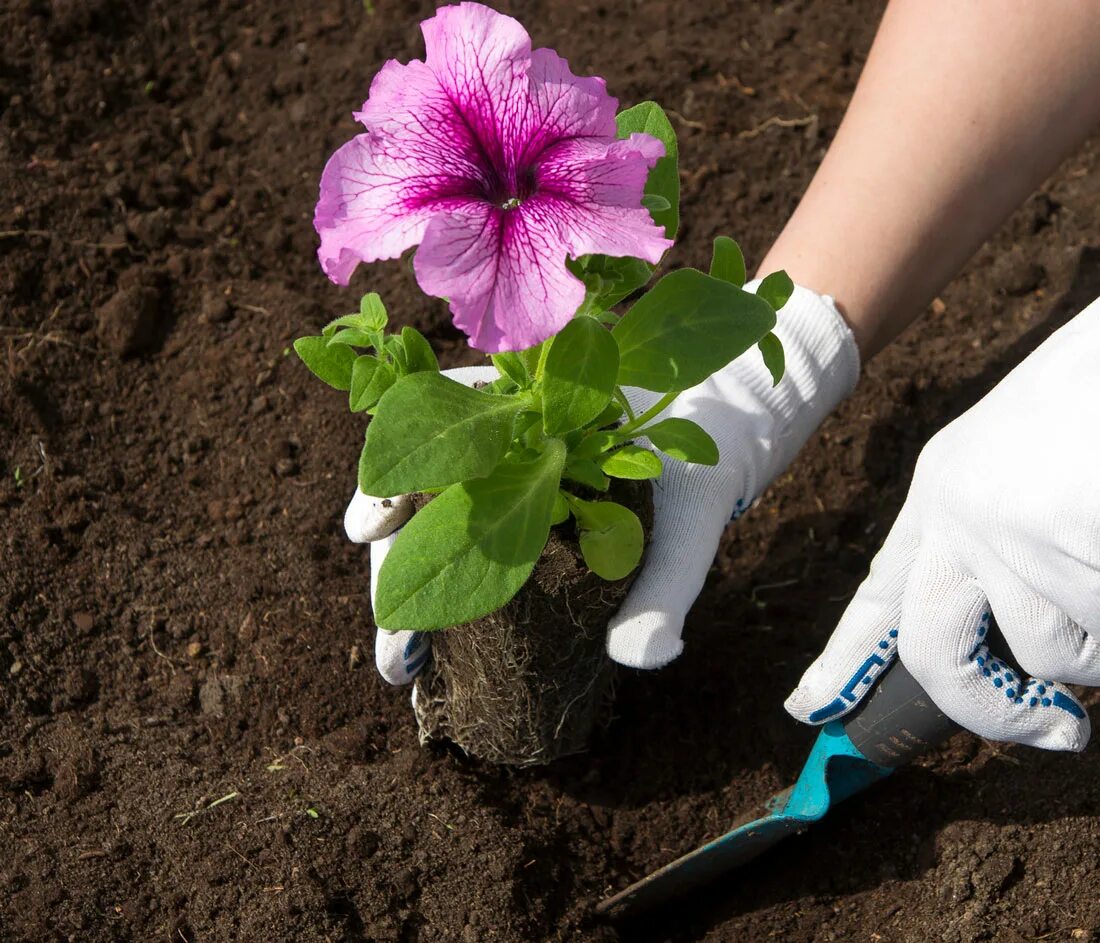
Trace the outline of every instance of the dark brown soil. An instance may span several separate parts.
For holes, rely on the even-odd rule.
[[[505,607],[478,620],[433,636],[431,661],[416,678],[414,706],[422,744],[432,739],[449,739],[474,759],[520,767],[545,764],[588,749],[596,723],[610,722],[613,699],[614,664],[606,654],[606,626],[636,578],[638,569],[619,580],[605,581],[585,566],[573,518],[551,529],[549,538],[528,582]],[[653,520],[652,490],[649,481],[614,480],[607,496],[637,513],[648,542]]]
[[[446,748],[419,748],[406,690],[387,689],[372,672],[366,550],[343,539],[341,513],[353,489],[362,422],[286,353],[290,340],[348,309],[367,287],[381,291],[398,321],[424,329],[449,365],[466,356],[440,305],[420,296],[399,264],[364,271],[349,292],[330,287],[313,261],[312,206],[324,157],[356,129],[350,116],[384,57],[418,54],[416,25],[430,3],[9,0],[0,11],[0,447],[0,939],[7,941],[443,941],[1088,940],[1100,923],[1100,749],[1070,757],[989,745],[967,736],[838,810],[830,820],[665,916],[614,929],[589,917],[597,898],[712,835],[794,776],[813,734],[785,716],[780,703],[835,623],[900,505],[921,443],[980,396],[1050,331],[1100,292],[1100,149],[1094,141],[1018,212],[918,326],[867,369],[860,388],[752,513],[731,529],[686,631],[686,654],[666,671],[624,677],[615,722],[588,754],[520,773],[479,765]],[[681,134],[686,224],[675,262],[701,263],[716,232],[730,232],[758,260],[804,188],[841,116],[881,9],[880,3],[529,3],[506,3],[580,72],[601,72],[625,103],[653,96],[671,108]]]

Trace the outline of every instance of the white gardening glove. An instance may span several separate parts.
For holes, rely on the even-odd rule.
[[[1089,740],[1089,718],[1064,683],[1100,685],[1100,447],[1100,304],[1098,300],[1045,342],[984,399],[934,437],[921,453],[907,500],[895,524],[827,646],[786,702],[787,711],[800,720],[817,724],[846,713],[856,705],[896,654],[945,715],[983,737],[1060,750],[1081,750]],[[1022,677],[985,645],[991,611],[1017,664],[1031,677]]]
[[[654,486],[655,523],[642,570],[609,627],[607,649],[611,659],[628,666],[647,669],[663,666],[681,654],[683,621],[704,583],[727,522],[740,516],[752,502],[790,463],[817,426],[854,387],[859,373],[858,352],[851,334],[831,299],[798,287],[779,313],[775,331],[784,346],[787,373],[776,387],[758,352],[750,351],[700,385],[682,394],[659,418],[674,416],[693,420],[707,430],[718,445],[721,461],[714,468],[665,459],[665,470]],[[427,660],[429,635],[422,633],[379,631],[376,643],[376,660],[382,676],[395,685],[409,681]],[[386,527],[378,524],[379,501],[357,493],[345,516],[345,527],[351,540],[372,540],[372,582],[390,542],[379,540]],[[464,382],[496,378],[492,368],[467,368],[447,374]],[[637,413],[656,402],[658,394],[629,388],[626,395]],[[745,286],[754,291],[757,282]]]

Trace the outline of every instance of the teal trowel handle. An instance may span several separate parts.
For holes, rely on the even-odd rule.
[[[858,710],[841,721],[844,731],[853,745],[868,759],[881,766],[891,768],[899,767],[930,750],[961,728],[944,715],[898,659],[887,671],[867,700]]]

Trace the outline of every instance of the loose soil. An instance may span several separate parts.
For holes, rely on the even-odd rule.
[[[727,536],[687,629],[684,657],[660,673],[622,673],[615,721],[586,754],[519,773],[476,763],[445,747],[420,748],[406,690],[389,689],[373,674],[366,550],[343,539],[341,513],[353,489],[362,422],[286,353],[291,339],[352,308],[361,290],[380,290],[398,321],[423,329],[449,364],[470,360],[440,304],[421,296],[398,263],[360,272],[351,291],[331,287],[316,268],[310,216],[324,157],[357,130],[350,116],[385,57],[419,55],[415,25],[430,3],[9,0],[0,12],[0,541],[0,939],[7,941],[444,941],[1089,940],[1100,925],[1100,748],[1071,757],[987,744],[967,735],[840,809],[826,822],[672,912],[614,928],[590,917],[595,900],[710,836],[795,776],[813,735],[786,717],[780,703],[834,625],[901,504],[919,447],[1100,290],[1100,148],[1095,140],[1019,211],[911,332],[867,369],[858,393],[829,420],[792,469]],[[673,4],[654,0],[582,5],[534,0],[504,4],[583,73],[600,72],[625,103],[655,97],[671,109],[682,141],[685,227],[673,263],[700,264],[715,233],[729,232],[758,260],[806,185],[841,117],[882,8],[878,2]]]

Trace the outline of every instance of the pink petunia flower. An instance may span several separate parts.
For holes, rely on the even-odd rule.
[[[648,171],[665,152],[661,142],[643,133],[616,140],[616,100],[608,95],[602,78],[573,76],[566,61],[549,49],[532,49],[529,36],[519,22],[474,2],[445,7],[421,25],[426,45],[426,61],[387,62],[372,82],[369,98],[355,117],[368,129],[338,149],[324,169],[314,223],[322,241],[318,254],[323,269],[335,283],[346,284],[358,263],[396,257],[419,243],[414,268],[423,291],[449,300],[455,324],[469,336],[473,347],[490,352],[527,349],[562,329],[584,299],[584,285],[566,269],[565,259],[592,253],[641,258],[655,264],[670,244],[641,203]]]

